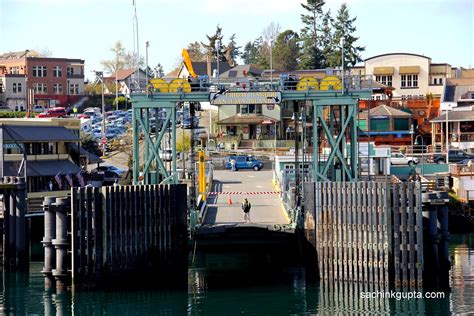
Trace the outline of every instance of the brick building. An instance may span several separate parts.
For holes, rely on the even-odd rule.
[[[84,93],[84,60],[76,59],[41,57],[37,52],[25,50],[27,51],[7,53],[0,55],[0,79],[1,101],[8,107],[14,110],[26,109],[27,104],[35,104],[42,105],[46,108],[58,106],[63,106],[65,107],[79,99]]]

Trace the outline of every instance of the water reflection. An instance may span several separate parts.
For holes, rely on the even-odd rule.
[[[40,272],[41,264],[33,263],[29,274],[11,273],[0,274],[2,285],[0,296],[0,314],[7,315],[71,315],[107,314],[112,315],[136,314],[145,315],[196,315],[249,314],[258,315],[317,314],[324,315],[347,314],[408,315],[433,315],[468,314],[474,312],[474,235],[452,236],[450,251],[453,261],[451,276],[452,291],[443,299],[403,299],[399,300],[383,298],[363,299],[360,293],[381,290],[367,285],[330,284],[323,282],[316,284],[307,282],[305,270],[301,267],[283,268],[277,271],[272,269],[235,271],[225,274],[218,274],[203,267],[197,267],[189,269],[189,284],[188,291],[104,291],[69,293],[58,295],[52,292],[44,291],[43,278]]]

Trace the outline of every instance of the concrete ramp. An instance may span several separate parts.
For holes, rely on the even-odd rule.
[[[246,197],[252,205],[250,216],[251,223],[245,225],[260,225],[269,226],[290,224],[289,220],[283,208],[278,194],[274,189],[272,185],[272,170],[266,170],[257,171],[249,170],[241,170],[234,172],[227,170],[214,171],[214,181],[213,190],[208,196],[207,202],[208,206],[203,221],[203,225],[212,226],[222,226],[240,224],[244,223],[244,214],[241,205]]]

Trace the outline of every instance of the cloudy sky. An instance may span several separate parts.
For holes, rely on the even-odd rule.
[[[113,58],[110,48],[120,39],[127,49],[133,50],[133,0],[0,0],[0,52],[17,51],[28,49],[50,50],[54,57],[83,58],[86,62],[86,77],[92,77],[91,69],[101,69],[100,60]],[[474,0],[326,0],[325,10],[330,9],[334,13],[342,2],[347,2],[352,17],[357,16],[356,26],[360,44],[367,48],[362,55],[363,59],[380,54],[394,52],[407,52],[430,56],[433,62],[447,62],[454,66],[474,67]],[[149,40],[149,64],[153,66],[160,62],[168,72],[180,59],[180,50],[192,41],[205,41],[205,35],[214,33],[217,23],[222,27],[226,43],[229,36],[236,32],[237,43],[242,46],[258,37],[271,22],[278,23],[282,31],[288,29],[299,31],[302,27],[300,16],[303,11],[300,0],[136,0],[138,14],[140,50],[144,52],[145,42]]]

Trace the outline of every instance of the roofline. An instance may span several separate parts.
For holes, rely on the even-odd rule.
[[[448,66],[452,67],[451,64],[447,63],[431,63],[432,66],[449,65]]]
[[[61,61],[74,62],[85,63],[85,60],[79,59],[74,59],[55,57],[36,57],[30,56],[26,58],[28,59],[41,60],[46,61],[50,60]]]
[[[368,61],[368,60],[380,57],[394,55],[407,55],[419,57],[425,58],[431,60],[431,57],[429,57],[417,54],[411,53],[385,53],[387,54],[383,54],[370,57],[364,60],[364,62]]]

